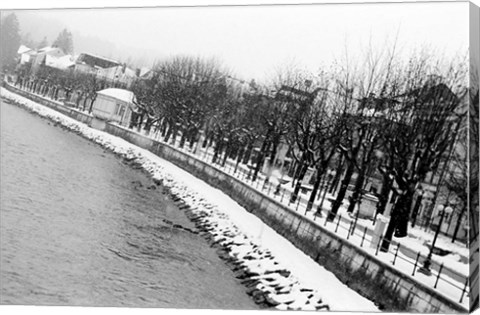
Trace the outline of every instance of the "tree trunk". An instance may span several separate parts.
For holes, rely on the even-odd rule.
[[[313,187],[312,191],[310,195],[309,202],[308,200],[306,211],[310,211],[313,206],[315,199],[316,196],[322,182],[324,175],[325,172],[322,170],[318,168],[317,169],[317,174]]]
[[[179,145],[180,148],[183,148],[185,143],[186,139],[187,136],[185,131],[183,131],[182,134],[181,139]]]
[[[290,199],[290,203],[294,203],[298,197],[299,192],[301,188],[302,182],[303,179],[306,173],[308,168],[308,164],[304,163],[301,166],[300,172],[298,177],[297,182],[295,186],[294,192],[292,194]]]
[[[381,246],[381,251],[387,252],[389,248],[394,232],[396,237],[400,238],[407,236],[409,214],[411,206],[413,199],[413,189],[409,189],[402,195],[400,195],[397,201],[392,210],[390,221]]]
[[[130,118],[130,122],[128,127],[129,129],[133,129],[135,126],[135,122],[137,114],[134,112],[133,111]]]
[[[78,109],[80,105],[80,101],[82,100],[83,96],[84,95],[80,95],[77,97],[76,104],[76,108]]]
[[[293,170],[292,179],[292,183],[291,181],[292,188],[296,186],[295,185],[300,174],[302,170],[302,168],[305,162],[305,155],[302,155],[300,162],[299,162],[295,160],[293,164],[295,164]]]
[[[279,139],[275,139],[273,143],[271,144],[273,145],[271,154],[270,155],[270,160],[269,162],[270,166],[274,166],[279,143]]]
[[[317,214],[321,215],[321,214],[323,207],[324,201],[326,197],[327,192],[328,184],[327,182],[324,182],[323,189],[323,195],[319,205],[318,206],[317,210]]]
[[[165,143],[168,143],[173,132],[173,127],[174,126],[170,125],[168,126],[168,130],[164,139]]]
[[[214,135],[212,134],[209,138],[209,140],[207,146],[207,147],[211,147],[214,141]]]
[[[85,110],[88,98],[86,96],[85,98],[82,106],[82,110],[84,111]]]
[[[252,181],[256,181],[257,177],[264,160],[265,152],[267,148],[268,143],[267,138],[266,138],[263,143],[259,153],[259,155],[257,158],[257,163],[254,172]]]
[[[145,130],[147,135],[149,135],[151,128],[152,125],[154,121],[150,116],[147,116],[147,119],[145,125]]]
[[[237,157],[235,166],[234,173],[236,173],[238,169],[238,167],[243,158],[243,156],[244,156],[246,152],[245,153],[245,148],[243,147],[242,146],[239,150]]]
[[[343,154],[341,154],[338,162],[335,174],[335,176],[331,184],[329,189],[329,193],[333,193],[336,189],[340,180],[344,162],[343,159]]]
[[[251,144],[250,142],[247,147],[246,151],[243,158],[243,163],[247,165],[249,164],[250,159],[253,146],[252,142]]]
[[[214,154],[212,160],[212,164],[213,164],[217,163],[218,157],[220,153],[220,152],[223,148],[223,146],[222,141],[217,141],[216,144],[216,146],[214,150]]]
[[[210,147],[210,138],[211,136],[209,131],[205,131],[204,138],[202,145],[202,148],[206,149]]]
[[[143,113],[139,115],[137,122],[137,131],[140,132],[141,130],[144,118],[144,113]]]
[[[362,168],[364,169],[360,171],[356,180],[354,189],[351,199],[350,197],[350,202],[348,207],[347,212],[352,213],[353,213],[355,206],[359,200],[359,198],[363,189],[363,185],[365,180],[365,168]]]
[[[170,141],[171,145],[175,146],[176,144],[176,142],[178,131],[176,126],[172,126],[171,143]]]
[[[335,201],[333,202],[331,211],[329,213],[328,218],[329,222],[334,220],[346,194],[350,181],[354,171],[354,167],[353,163],[349,162],[348,163],[348,167],[345,173],[345,175],[341,183],[341,186],[338,194]]]
[[[192,152],[194,147],[194,146],[197,141],[197,137],[198,131],[196,128],[189,133],[189,147]]]
[[[390,192],[392,188],[393,182],[393,180],[388,173],[384,173],[386,174],[383,174],[383,181],[381,191],[379,196],[378,197],[379,201],[377,205],[376,214],[383,214],[387,205]]]
[[[393,234],[395,230],[396,225],[395,218],[392,216],[391,218],[384,236],[383,239],[380,250],[383,252],[388,252],[390,244],[392,240]]]
[[[231,146],[229,141],[228,143],[227,141],[224,154],[223,159],[221,164],[223,168],[225,166],[226,162],[231,150]]]
[[[161,126],[161,136],[164,140],[167,132],[167,124],[166,120],[163,120]]]

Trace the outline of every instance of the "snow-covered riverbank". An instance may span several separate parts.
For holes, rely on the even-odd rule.
[[[363,311],[374,312],[379,310],[374,304],[339,281],[332,273],[327,271],[253,215],[223,193],[169,162],[160,158],[152,153],[104,132],[98,131],[42,105],[36,103],[2,88],[1,95],[22,105],[28,109],[61,125],[97,143],[119,155],[139,165],[150,174],[156,181],[160,182],[189,209],[189,216],[208,233],[211,239],[219,244],[224,252],[242,275],[251,279],[249,293],[255,296],[253,286],[259,291],[271,293],[266,294],[271,303],[281,309],[302,309],[306,310],[325,309],[328,304],[329,310],[342,311]]]

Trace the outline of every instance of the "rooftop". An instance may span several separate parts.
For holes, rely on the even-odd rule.
[[[61,69],[66,69],[74,65],[75,63],[74,59],[71,55],[67,55],[60,57],[56,57],[47,55],[46,57],[45,64],[50,67]]]
[[[78,56],[77,61],[77,63],[84,63],[89,65],[90,66],[94,67],[96,66],[100,68],[107,68],[114,67],[120,64],[120,63],[114,60],[107,58],[88,53],[82,53]]]
[[[128,90],[115,88],[109,88],[97,92],[97,94],[108,96],[128,103],[133,103],[135,97],[134,93]]]
[[[22,54],[27,52],[32,51],[32,49],[24,45],[20,45],[20,46],[17,52],[18,54]]]

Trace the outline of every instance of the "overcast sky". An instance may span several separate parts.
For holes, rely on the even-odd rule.
[[[33,12],[40,17],[57,20],[73,31],[86,36],[94,36],[109,40],[122,50],[128,47],[138,47],[131,53],[138,56],[139,52],[150,58],[181,54],[217,57],[242,78],[262,80],[277,67],[292,63],[314,70],[323,65],[329,65],[336,58],[341,58],[346,50],[350,56],[359,55],[370,43],[374,50],[380,51],[393,42],[398,35],[398,45],[402,54],[409,54],[414,47],[429,46],[440,54],[450,56],[467,51],[468,45],[468,2],[448,3],[348,4],[280,6],[167,8],[38,10]]]

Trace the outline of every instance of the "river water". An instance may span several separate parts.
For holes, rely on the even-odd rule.
[[[22,109],[2,101],[0,114],[1,120],[0,234],[0,304],[9,304],[113,306],[192,308],[257,309],[256,305],[245,293],[245,288],[234,278],[232,273],[202,237],[185,229],[173,227],[173,223],[195,231],[194,225],[162,193],[162,188],[152,189],[153,182],[142,173],[127,166],[117,157],[94,144]]]

